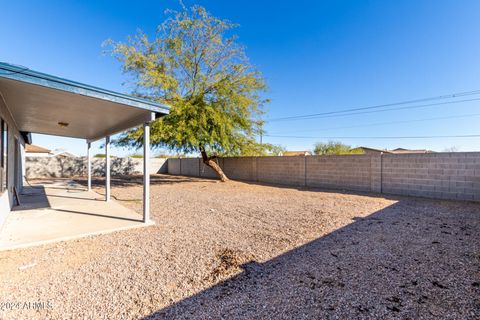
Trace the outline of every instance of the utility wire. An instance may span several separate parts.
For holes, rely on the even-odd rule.
[[[361,136],[363,137],[357,136],[314,136],[316,137],[310,136],[295,136],[273,135],[264,135],[269,137],[284,138],[308,139],[425,139],[448,138],[476,138],[480,137],[480,134],[472,134],[468,135],[449,135],[427,136]]]
[[[276,120],[279,121],[288,121],[306,120],[313,119],[328,118],[348,116],[362,114],[368,114],[372,113],[385,112],[397,110],[402,110],[422,108],[436,106],[441,106],[449,104],[454,104],[475,101],[479,101],[480,98],[474,98],[472,99],[457,100],[455,101],[441,102],[426,104],[410,106],[406,106],[386,109],[355,112],[339,114],[333,114],[321,116],[312,117],[308,118],[297,118],[285,120]]]
[[[360,114],[358,113],[350,113],[352,112],[365,110],[378,109],[389,107],[416,103],[429,101],[449,99],[480,94],[480,90],[475,90],[473,91],[461,92],[433,97],[418,99],[404,101],[386,104],[377,105],[364,107],[360,107],[347,109],[336,111],[325,112],[312,114],[292,116],[269,119],[268,122],[281,121],[298,120],[316,118],[322,118],[326,116],[337,115],[346,114],[344,113],[353,114]],[[397,110],[402,108],[391,108],[387,110]],[[435,105],[434,103],[429,105]]]
[[[437,117],[418,119],[399,121],[384,122],[367,124],[361,125],[345,126],[337,127],[323,128],[310,130],[290,131],[287,133],[317,132],[322,131],[334,130],[343,129],[358,128],[378,126],[405,123],[420,122],[436,120],[455,119],[462,118],[475,117],[480,116],[480,113],[475,113],[473,114],[467,114],[441,117]],[[274,135],[277,134],[283,134],[281,133],[269,133]]]

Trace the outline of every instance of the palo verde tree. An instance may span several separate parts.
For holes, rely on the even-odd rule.
[[[154,40],[141,32],[130,38],[126,43],[109,41],[114,56],[122,63],[124,71],[132,76],[136,95],[167,104],[171,106],[170,114],[154,122],[151,127],[151,141],[153,147],[166,148],[179,153],[200,153],[205,164],[214,170],[223,181],[229,180],[216,161],[216,157],[227,155],[244,155],[250,153],[262,153],[275,146],[265,144],[260,146],[254,138],[262,132],[262,106],[266,101],[260,96],[265,89],[265,83],[260,72],[251,65],[246,57],[244,48],[238,44],[236,36],[231,34],[231,30],[237,26],[231,22],[214,17],[201,6],[186,7],[182,5],[182,11],[166,11],[167,19],[158,27]],[[114,142],[118,145],[138,147],[142,145],[142,128],[137,128],[127,132]]]
[[[334,155],[357,154],[362,154],[364,153],[362,149],[358,148],[352,148],[351,146],[344,144],[340,142],[332,141],[327,142],[329,143],[316,143],[314,149],[314,154],[317,155]]]

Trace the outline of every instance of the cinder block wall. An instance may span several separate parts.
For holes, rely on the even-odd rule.
[[[167,164],[168,162],[168,173],[174,175],[181,175],[181,159],[175,158],[169,158]]]
[[[199,177],[200,175],[200,162],[198,158],[184,158],[186,159],[181,159],[181,173],[182,175]]]
[[[218,159],[218,163],[231,179],[279,184],[298,187],[302,186],[403,195],[419,196],[442,199],[469,200],[480,201],[480,152],[468,153],[441,153],[397,155],[360,155],[289,157],[235,157]],[[209,168],[205,166],[199,158],[168,159],[168,174],[215,178],[215,173]]]
[[[305,165],[306,157],[303,156],[299,157],[257,157],[257,181],[262,182],[298,186],[305,186]]]
[[[227,176],[232,179],[238,180],[253,181],[258,181],[257,174],[257,157],[232,157],[230,158],[223,158],[223,166],[222,168]]]
[[[25,162],[26,172],[26,178],[72,177],[77,176],[83,176],[87,174],[87,161],[86,157],[69,157],[58,156],[54,157],[27,157]],[[139,174],[143,173],[143,159],[139,158],[115,158],[111,158],[111,175],[122,175]],[[171,159],[152,158],[150,161],[150,174],[161,173],[167,173],[167,166]],[[104,176],[105,172],[105,160],[102,158],[92,158],[92,174],[95,176]]]
[[[384,155],[382,159],[383,160],[382,189],[384,193],[409,195],[446,199],[473,200],[480,200],[480,153],[439,153],[437,154],[407,155]]]
[[[305,157],[307,164],[306,181],[306,185],[310,187],[320,187],[336,189],[340,189],[364,191],[372,191],[371,183],[372,173],[372,160],[373,156],[365,155],[349,155],[347,156],[330,156],[318,157],[320,156]]]

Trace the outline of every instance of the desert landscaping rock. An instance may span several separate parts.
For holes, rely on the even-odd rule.
[[[152,176],[151,199],[151,218],[156,222],[154,226],[25,249],[0,252],[0,319],[298,319],[480,319],[480,203],[474,203],[334,192],[329,190],[287,188],[238,182],[218,183],[213,180],[158,175]],[[111,194],[125,206],[141,212],[142,184],[139,178],[113,178]],[[5,303],[44,302],[43,308],[6,308]],[[95,190],[101,194],[104,190],[101,180],[95,180]]]

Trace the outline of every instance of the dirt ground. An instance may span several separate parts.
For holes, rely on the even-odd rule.
[[[213,180],[158,175],[152,176],[151,203],[154,226],[19,250],[0,252],[0,319],[227,319],[480,319],[480,203],[473,203],[346,193],[313,189],[299,189],[234,182],[220,183]],[[142,185],[139,180],[117,178],[112,181],[112,195],[124,205],[141,212]],[[96,180],[94,188],[103,194],[102,181]]]

